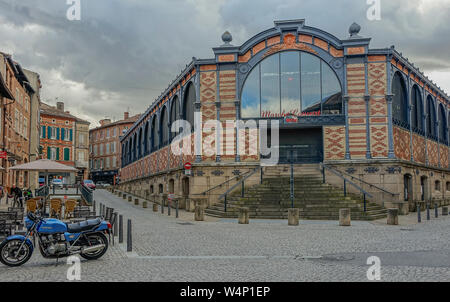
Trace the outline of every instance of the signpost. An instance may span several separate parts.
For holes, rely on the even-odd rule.
[[[184,165],[185,171],[185,175],[192,175],[191,171],[192,165],[190,162],[186,162]]]

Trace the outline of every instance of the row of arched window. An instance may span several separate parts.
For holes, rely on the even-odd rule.
[[[409,130],[411,126],[412,131],[444,144],[448,144],[448,124],[450,120],[450,115],[442,103],[436,102],[433,96],[428,94],[424,104],[422,90],[416,83],[412,87],[410,97],[408,97],[408,91],[403,77],[400,72],[396,72],[393,78],[392,87],[393,98],[392,109],[393,120],[394,124]],[[408,115],[411,110],[411,116]]]
[[[122,143],[122,167],[140,159],[151,153],[156,151],[168,145],[178,132],[170,132],[173,122],[180,119],[188,121],[191,125],[191,130],[194,130],[194,107],[196,98],[195,85],[191,82],[185,90],[182,105],[178,96],[174,96],[170,102],[160,108],[159,114],[155,114],[140,128],[135,131],[127,140]],[[180,112],[180,104],[182,109]]]

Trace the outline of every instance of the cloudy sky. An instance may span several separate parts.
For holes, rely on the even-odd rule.
[[[372,38],[371,47],[375,48],[395,46],[439,86],[450,93],[450,0],[381,0],[381,21],[369,21],[365,15],[369,7],[366,0],[141,0],[81,0],[81,21],[70,21],[65,17],[69,6],[66,0],[0,0],[0,51],[12,54],[21,65],[40,74],[43,86],[40,99],[54,105],[57,99],[65,101],[67,110],[90,121],[94,127],[103,118],[120,119],[127,109],[133,114],[143,112],[193,58],[211,58],[213,54],[211,48],[223,44],[220,37],[226,29],[233,34],[233,44],[238,46],[257,33],[273,26],[273,20],[305,18],[308,25],[320,28],[333,34],[339,38],[347,38],[349,25],[355,21],[363,27],[359,35]]]

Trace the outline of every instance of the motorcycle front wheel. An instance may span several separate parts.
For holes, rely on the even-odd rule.
[[[103,256],[106,252],[108,248],[108,240],[104,234],[102,233],[94,233],[92,234],[86,235],[88,241],[90,246],[98,245],[103,244],[105,245],[104,248],[98,251],[90,253],[80,253],[80,256],[88,260],[94,260],[99,258]]]
[[[7,266],[14,267],[22,265],[30,259],[32,254],[31,249],[29,245],[25,243],[18,254],[16,254],[23,242],[22,240],[16,239],[15,240],[5,241],[0,245],[0,262]]]

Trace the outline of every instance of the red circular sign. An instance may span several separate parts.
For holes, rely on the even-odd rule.
[[[187,170],[190,170],[192,168],[192,164],[189,162],[188,162],[184,164],[184,168]]]

